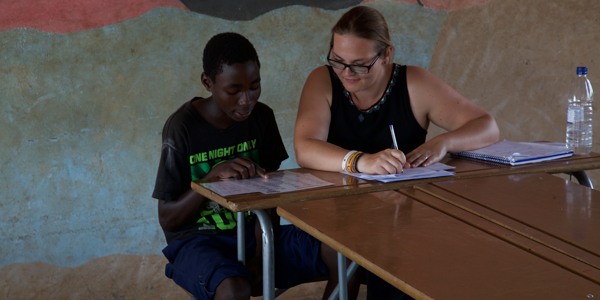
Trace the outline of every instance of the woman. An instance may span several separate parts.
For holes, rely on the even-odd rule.
[[[415,66],[401,66],[391,62],[393,50],[385,18],[376,10],[365,6],[358,6],[345,13],[333,28],[328,57],[329,65],[316,68],[308,77],[302,92],[295,129],[294,143],[297,161],[300,166],[319,170],[361,172],[372,174],[398,174],[405,168],[427,166],[440,160],[447,154],[484,147],[497,141],[499,133],[494,117],[461,95],[441,80],[426,70]],[[425,142],[427,130],[431,122],[448,131]],[[394,125],[399,150],[394,149],[389,125]]]
[[[393,49],[385,20],[379,12],[366,6],[358,6],[345,13],[333,28],[328,60],[329,66],[318,67],[309,75],[302,92],[295,129],[294,143],[297,161],[300,166],[329,171],[342,171],[342,162],[349,151],[356,150],[365,152],[357,161],[357,171],[373,174],[399,174],[403,168],[427,166],[442,159],[448,152],[453,153],[481,148],[497,141],[499,133],[493,117],[426,70],[415,66],[402,66],[391,63]],[[426,142],[425,138],[430,121],[448,131]],[[392,149],[392,140],[389,128],[390,124],[394,125],[399,150]]]

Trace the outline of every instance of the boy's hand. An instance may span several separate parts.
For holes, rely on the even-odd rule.
[[[263,178],[268,178],[266,171],[247,157],[239,157],[219,164],[213,167],[213,169],[209,172],[205,178],[228,178],[245,179],[254,177],[257,174]]]

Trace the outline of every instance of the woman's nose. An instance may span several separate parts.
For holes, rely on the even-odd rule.
[[[342,71],[343,75],[348,76],[354,75],[355,74],[350,67],[346,66],[346,68]]]

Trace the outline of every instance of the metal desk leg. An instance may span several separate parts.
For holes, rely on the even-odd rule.
[[[338,269],[339,279],[338,283],[339,291],[339,299],[342,300],[347,300],[348,298],[347,282],[346,257],[342,254],[338,252],[337,256],[338,264]]]
[[[359,265],[355,262],[352,262],[348,268],[346,279],[351,278],[357,269]],[[338,284],[330,296],[328,300],[338,300],[340,292],[340,284]]]
[[[573,172],[567,173],[567,174],[575,176],[579,183],[580,184],[588,187],[593,189],[593,185],[591,181],[587,175],[584,171],[576,171],[578,172]]]
[[[262,236],[263,242],[263,299],[268,300],[274,300],[274,287],[275,289],[274,280],[274,240],[273,227],[268,213],[264,210],[254,210],[253,213],[257,214],[263,234]]]
[[[245,213],[243,212],[237,212],[237,245],[238,261],[245,265]]]

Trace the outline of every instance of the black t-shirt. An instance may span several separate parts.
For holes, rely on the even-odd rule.
[[[194,98],[183,105],[169,117],[164,126],[162,134],[162,146],[161,157],[154,190],[152,197],[157,199],[169,201],[177,200],[183,193],[190,189],[191,181],[204,178],[214,165],[222,161],[244,156],[249,158],[268,171],[275,171],[288,156],[281,138],[272,109],[258,101],[249,117],[244,121],[224,130],[216,128],[202,118],[192,105],[191,102],[201,98]],[[235,227],[238,215],[212,201],[209,201],[199,214],[200,218],[185,225],[177,232],[164,232],[168,243],[175,239],[183,239],[199,234],[235,234]]]
[[[389,80],[387,88],[380,101],[365,111],[359,110],[351,101],[351,95],[347,92],[339,79],[330,66],[328,67],[332,84],[332,93],[331,118],[328,137],[327,141],[345,149],[362,151],[368,153],[375,153],[386,149],[393,148],[393,142],[390,131],[389,125],[394,125],[398,148],[406,154],[412,151],[425,142],[427,131],[421,127],[414,116],[410,103],[406,79],[406,66],[394,65],[394,70]]]

